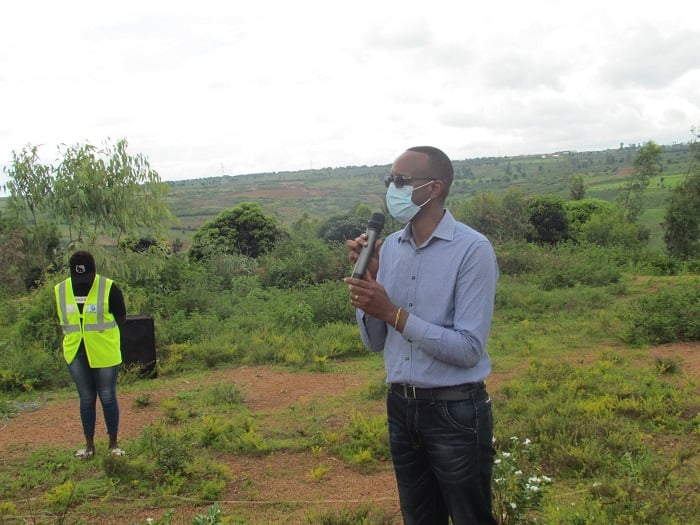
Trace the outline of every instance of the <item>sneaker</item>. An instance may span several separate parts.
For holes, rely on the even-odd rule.
[[[80,449],[75,452],[75,457],[86,459],[92,458],[94,454],[94,450],[92,449]]]
[[[122,449],[117,447],[115,448],[110,449],[110,454],[116,456],[121,456],[125,455],[125,451]]]

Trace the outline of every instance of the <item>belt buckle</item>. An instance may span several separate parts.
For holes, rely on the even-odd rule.
[[[406,398],[415,399],[413,400],[417,399],[416,394],[416,387],[412,385],[403,384],[404,396]]]

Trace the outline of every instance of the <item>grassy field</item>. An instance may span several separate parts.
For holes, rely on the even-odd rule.
[[[352,323],[299,331],[265,324],[263,314],[239,302],[232,318],[218,321],[222,330],[186,344],[160,345],[159,378],[145,381],[127,372],[121,376],[122,445],[129,453],[119,459],[101,454],[87,463],[71,456],[81,443],[75,395],[71,388],[0,398],[8,408],[0,439],[0,515],[5,523],[99,523],[108,524],[183,523],[282,523],[391,524],[400,522],[387,441],[383,399],[385,393],[382,356],[367,353],[357,346],[357,332]],[[681,295],[699,288],[698,275],[662,276],[629,273],[608,277],[608,284],[553,288],[540,279],[571,270],[572,260],[564,258],[537,275],[503,275],[497,294],[497,306],[489,348],[494,370],[488,382],[496,421],[497,468],[494,480],[496,510],[501,523],[594,524],[685,524],[700,514],[700,372],[698,343],[628,344],[634,302],[663,291]],[[652,306],[644,315],[651,327],[655,317],[668,324],[683,314]],[[217,521],[203,521],[215,503],[221,512]],[[11,407],[35,407],[25,412]]]
[[[92,461],[77,461],[72,452],[82,444],[75,392],[60,357],[49,344],[54,330],[51,283],[27,295],[0,303],[0,416],[0,519],[1,523],[72,524],[163,524],[246,523],[394,524],[400,521],[386,434],[382,359],[363,350],[341,279],[287,288],[261,285],[266,269],[232,256],[197,268],[178,256],[129,254],[139,271],[117,275],[131,312],[154,312],[159,358],[157,379],[144,380],[133,370],[123,370],[120,380],[122,458],[99,453]],[[537,523],[572,525],[686,525],[700,515],[699,275],[681,264],[669,271],[658,258],[634,251],[585,245],[546,247],[523,243],[496,247],[501,271],[489,350],[494,364],[488,387],[495,404],[497,464],[494,480],[495,508],[500,524]],[[187,238],[205,221],[241,202],[254,200],[287,227],[306,215],[317,220],[353,209],[358,203],[380,208],[388,165],[227,177],[171,183],[169,203],[179,222],[170,235]],[[583,173],[588,196],[611,199],[630,171],[634,151],[616,150],[527,157],[457,160],[453,202],[518,185],[531,194],[557,193],[567,197],[569,176]],[[644,221],[659,244],[664,203],[670,187],[683,178],[688,153],[679,145],[664,150],[664,175],[649,186]],[[37,378],[57,388],[41,389]],[[338,255],[323,251],[325,261]]]

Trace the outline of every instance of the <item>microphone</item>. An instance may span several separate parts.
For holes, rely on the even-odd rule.
[[[378,212],[372,214],[367,226],[367,245],[363,247],[359,255],[352,273],[352,278],[357,278],[361,279],[366,272],[368,264],[373,252],[375,243],[381,232],[385,223],[385,218],[383,214]]]

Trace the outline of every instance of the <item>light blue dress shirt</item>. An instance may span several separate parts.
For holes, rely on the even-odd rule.
[[[415,245],[410,223],[403,229],[388,236],[380,248],[377,281],[384,286],[392,302],[410,314],[402,334],[382,321],[367,315],[361,310],[357,310],[357,318],[363,343],[373,352],[384,351],[388,383],[404,383],[423,388],[450,386],[486,380],[491,370],[491,365],[486,346],[492,320],[498,271],[496,257],[492,246],[486,237],[468,226],[455,220],[446,209],[443,218],[429,239],[420,247]]]

